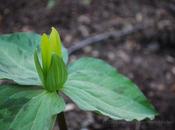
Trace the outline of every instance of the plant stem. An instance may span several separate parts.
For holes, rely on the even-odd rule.
[[[59,128],[59,130],[68,130],[67,127],[66,121],[64,116],[64,112],[62,112],[57,115],[57,120]]]

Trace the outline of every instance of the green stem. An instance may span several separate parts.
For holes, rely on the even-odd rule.
[[[66,121],[64,116],[64,112],[62,112],[57,115],[57,120],[59,128],[59,130],[68,130],[67,127]]]

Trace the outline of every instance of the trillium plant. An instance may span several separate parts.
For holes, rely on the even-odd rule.
[[[59,34],[54,27],[49,35],[44,34],[41,36],[35,33],[17,33],[2,35],[0,37],[0,77],[1,81],[0,90],[0,130],[52,130],[57,116],[60,130],[67,130],[64,115],[65,103],[61,93],[63,93],[69,97],[80,109],[88,111],[93,111],[109,117],[115,120],[122,120],[131,121],[135,120],[139,121],[145,119],[153,119],[157,113],[154,108],[135,84],[127,78],[119,73],[117,70],[102,60],[93,58],[85,57],[81,58],[73,63],[68,64],[68,54],[66,48],[64,48],[61,42]],[[9,82],[1,82],[4,80]]]

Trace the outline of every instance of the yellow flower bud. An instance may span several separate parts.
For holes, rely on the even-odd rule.
[[[48,90],[49,91],[55,91],[60,89],[64,86],[63,85],[67,79],[67,69],[65,64],[63,60],[62,53],[62,45],[59,34],[56,29],[52,27],[52,29],[51,33],[49,37],[45,34],[42,35],[41,40],[41,46],[40,44],[41,52],[42,62],[42,66],[40,65],[36,51],[34,57],[35,61],[35,65],[40,78],[44,86],[44,88]]]

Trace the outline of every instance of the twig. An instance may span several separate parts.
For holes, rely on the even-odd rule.
[[[93,36],[81,41],[74,43],[73,42],[73,46],[71,46],[68,50],[69,54],[71,54],[80,49],[85,47],[86,46],[90,45],[94,43],[103,43],[100,41],[103,41],[111,37],[117,38],[121,38],[123,37],[139,31],[144,29],[148,27],[149,26],[147,26],[142,23],[143,24],[138,24],[133,27],[129,26],[123,29],[124,30],[116,31],[108,32],[100,34]]]
[[[64,116],[64,112],[62,112],[57,115],[57,120],[59,128],[59,130],[68,130],[67,127],[66,121]]]

